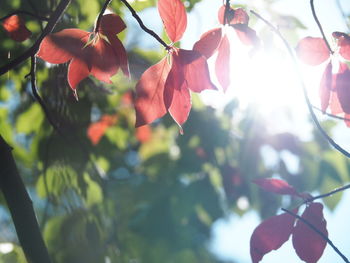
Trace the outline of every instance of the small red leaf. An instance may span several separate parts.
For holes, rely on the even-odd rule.
[[[178,87],[173,90],[172,102],[169,108],[169,112],[178,125],[181,127],[182,124],[185,123],[188,118],[190,110],[191,110],[191,97],[189,89],[187,88],[185,84],[184,84],[180,87]]]
[[[278,179],[270,178],[259,178],[261,179],[256,179],[252,181],[255,183],[263,189],[270,192],[278,194],[287,195],[297,195],[297,191],[290,185],[286,182],[282,180]]]
[[[68,82],[72,90],[73,89],[75,92],[77,84],[84,79],[89,76],[90,73],[88,68],[85,62],[78,58],[73,58],[68,67]]]
[[[226,35],[222,39],[222,40],[218,49],[218,55],[216,59],[215,68],[215,70],[218,81],[223,89],[225,93],[230,84],[230,44]]]
[[[209,70],[206,59],[198,52],[194,50],[189,50],[179,49],[178,54],[180,64],[180,68],[183,70],[184,78],[187,88],[194,92],[198,93],[206,89],[217,89],[212,83],[210,79]],[[179,88],[182,85],[178,85]]]
[[[321,80],[319,94],[320,92],[321,104],[321,108],[323,112],[324,113],[325,113],[328,106],[329,105],[330,95],[332,87],[332,65],[330,62],[325,69]]]
[[[211,57],[218,47],[221,40],[222,34],[222,29],[220,28],[217,28],[210,30],[205,33],[201,36],[200,40],[195,43],[193,47],[193,50],[195,50],[199,52],[208,59],[209,58]]]
[[[225,17],[225,12],[226,6],[224,5],[220,7],[218,13],[218,19],[220,24],[224,25],[225,23],[224,19]],[[227,15],[227,20],[229,25],[232,20],[233,20],[234,16],[234,10],[230,7],[229,7]]]
[[[46,36],[41,43],[37,56],[49,63],[58,64],[65,63],[74,57],[82,57],[83,49],[88,40],[90,33],[79,29],[65,29],[61,31],[47,36]]]
[[[123,20],[118,15],[114,14],[107,14],[102,16],[99,29],[98,31],[102,34],[106,35],[106,36],[110,35],[114,36],[119,33],[123,31],[126,27],[126,26]]]
[[[335,32],[331,35],[338,40],[338,45],[340,48],[339,52],[342,57],[347,60],[350,60],[350,36],[344,33],[340,32]]]
[[[165,107],[163,97],[165,82],[167,78],[170,68],[166,57],[157,64],[152,66],[144,72],[136,86],[136,98],[135,102],[136,116],[136,127],[138,127],[152,122],[156,119],[162,117],[167,111]]]
[[[337,93],[338,99],[340,103],[341,107],[345,113],[349,114],[350,112],[350,71],[346,63],[340,63],[340,68],[338,73],[336,74],[334,88]]]
[[[316,263],[322,255],[327,243],[322,237],[302,221],[298,220],[294,229],[292,238],[293,246],[299,258],[308,263]],[[306,220],[322,233],[328,237],[328,233],[326,227],[326,222],[323,216],[323,205],[320,203],[311,203],[305,210],[302,215],[302,218]]]
[[[24,41],[30,37],[31,36],[31,32],[25,25],[22,19],[17,15],[12,15],[4,20],[2,24],[9,37],[14,40],[20,42]]]
[[[130,77],[129,65],[128,62],[127,53],[121,41],[116,37],[108,37],[108,39],[110,43],[115,54],[115,56],[118,61],[118,63],[125,76]]]
[[[270,251],[279,249],[289,238],[293,230],[295,219],[294,217],[284,212],[283,214],[271,217],[264,221],[258,226],[257,226],[252,235],[250,241],[250,253],[253,263],[257,263],[262,259],[264,255],[270,252]],[[297,208],[292,212],[297,213]]]
[[[297,54],[299,58],[300,59],[305,63],[313,66],[318,65],[327,60],[330,56],[329,51],[325,42],[322,38],[307,37],[301,40],[300,40],[296,49]]]
[[[249,17],[245,10],[241,8],[233,9],[230,7],[227,14],[227,18],[228,24],[232,25],[237,24],[243,24],[247,25],[249,21]],[[218,19],[220,23],[221,24],[225,24],[224,22],[225,10],[226,8],[224,4],[223,6],[221,6],[218,12]]]
[[[144,143],[150,140],[152,135],[150,126],[149,125],[146,125],[136,128],[136,138],[137,138],[139,142]]]
[[[103,115],[100,120],[96,122],[91,124],[88,129],[87,134],[88,137],[91,141],[93,145],[97,145],[100,140],[105,133],[108,128],[113,125],[117,122],[117,116],[115,115]]]
[[[171,41],[175,43],[180,40],[187,26],[187,16],[185,8],[181,0],[158,0],[158,9],[164,25],[167,33]]]

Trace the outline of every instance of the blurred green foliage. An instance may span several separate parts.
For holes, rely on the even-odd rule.
[[[202,104],[197,96],[193,95],[193,109],[185,126],[185,134],[180,137],[178,128],[168,116],[150,126],[150,133],[141,140],[134,126],[134,111],[132,105],[132,90],[141,73],[149,66],[157,62],[163,53],[162,49],[149,51],[137,48],[128,50],[132,79],[128,80],[120,75],[114,76],[112,85],[103,85],[92,78],[84,80],[79,88],[79,102],[75,101],[66,81],[67,65],[48,66],[42,61],[38,61],[37,84],[51,115],[62,134],[55,132],[32,95],[29,80],[24,76],[30,71],[27,61],[0,78],[0,133],[14,148],[14,154],[21,173],[31,194],[50,253],[55,263],[143,262],[147,263],[174,262],[202,263],[218,261],[207,249],[212,223],[230,213],[244,214],[247,210],[237,206],[237,200],[242,197],[248,198],[250,204],[249,209],[255,209],[263,218],[274,214],[281,205],[281,197],[259,190],[251,181],[255,178],[277,176],[286,180],[299,191],[314,191],[327,192],[349,180],[349,163],[341,156],[327,146],[316,130],[312,141],[302,141],[295,135],[288,133],[270,134],[259,114],[252,107],[240,113],[237,100],[231,103],[220,113]],[[76,27],[86,30],[91,29],[98,13],[103,4],[102,0],[87,1],[75,0],[67,10],[56,30],[69,27]],[[23,16],[34,35],[23,43],[15,43],[0,29],[0,60],[2,64],[21,53],[33,43],[40,33],[40,22],[31,17]],[[57,0],[7,1],[0,11],[0,17],[19,8],[48,17],[57,4]],[[117,122],[107,129],[95,146],[87,135],[90,126],[105,115],[116,116]],[[0,262],[26,262],[14,234],[4,241],[17,244],[10,254],[0,254]],[[301,161],[296,173],[291,172],[283,155],[286,151]],[[265,146],[279,158],[275,166],[266,165],[262,150]],[[155,6],[156,2],[136,0],[131,4],[138,11]],[[123,17],[130,15],[119,1],[112,1],[110,8]],[[335,208],[341,196],[325,199],[325,204],[331,209]],[[280,16],[282,20],[292,21],[295,26],[304,27],[296,18]],[[188,12],[192,9],[199,0],[187,1]],[[291,199],[289,204],[293,205],[295,201]],[[0,212],[8,215],[8,210]],[[333,128],[329,122],[329,131]]]

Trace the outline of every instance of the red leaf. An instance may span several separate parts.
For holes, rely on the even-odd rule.
[[[175,43],[180,40],[187,26],[187,16],[185,8],[181,0],[158,0],[158,9],[167,33],[171,41]]]
[[[220,7],[218,13],[218,19],[220,24],[224,25],[225,23],[224,19],[226,6],[224,5]],[[234,11],[230,6],[228,12],[227,16],[227,20],[229,24],[233,20],[234,16]]]
[[[99,29],[98,31],[102,34],[106,35],[107,36],[111,35],[114,36],[119,33],[123,31],[126,27],[126,26],[123,20],[118,15],[114,14],[107,14],[102,16]]]
[[[45,37],[42,42],[38,51],[37,56],[49,63],[58,64],[65,63],[74,57],[81,57],[83,53],[82,51],[84,47],[88,40],[90,33],[79,29],[65,29],[57,33],[51,34]]]
[[[185,123],[189,115],[189,113],[191,109],[191,96],[189,90],[186,86],[185,84],[180,87],[176,87],[173,91],[172,101],[170,106],[169,108],[169,112],[178,125],[181,127],[182,124]]]
[[[136,138],[137,138],[139,142],[144,143],[150,140],[152,135],[151,132],[151,128],[147,125],[146,125],[136,128]]]
[[[338,40],[338,45],[340,48],[339,52],[342,57],[347,60],[350,60],[350,36],[344,33],[340,32],[335,32],[331,35]]]
[[[331,93],[330,100],[330,105],[331,113],[334,114],[338,114],[343,113],[343,110],[338,98],[338,96],[336,92],[332,91]],[[334,82],[334,77],[333,80]]]
[[[163,97],[165,82],[167,78],[170,68],[166,57],[157,64],[152,66],[144,72],[136,86],[136,99],[135,103],[136,115],[136,127],[138,127],[152,122],[156,119],[162,117],[167,111],[165,107]]]
[[[84,79],[89,76],[90,73],[88,68],[85,62],[82,60],[78,58],[73,58],[68,67],[68,82],[72,90],[73,89],[75,92],[77,84]]]
[[[105,133],[108,128],[113,125],[117,122],[117,116],[115,115],[103,115],[101,119],[97,122],[91,124],[88,129],[87,134],[88,137],[91,141],[93,145],[97,145],[100,140]]]
[[[186,83],[187,88],[194,92],[198,93],[206,89],[217,89],[212,83],[210,79],[209,71],[206,59],[198,52],[194,50],[189,50],[179,49],[178,54],[180,66],[180,70],[183,70],[184,79]],[[176,85],[179,87],[181,85]]]
[[[258,226],[257,226],[252,235],[250,241],[250,252],[253,263],[257,263],[262,259],[264,255],[270,252],[270,251],[279,249],[289,238],[293,230],[295,219],[294,217],[284,212],[283,214],[276,216],[271,217],[263,222]],[[297,213],[296,209],[292,212]]]
[[[241,8],[233,9],[230,6],[227,16],[228,24],[232,25],[237,24],[245,24],[247,25],[249,21],[249,17],[245,10]],[[225,9],[226,9],[224,4],[223,6],[221,6],[218,12],[218,19],[220,23],[221,24],[225,24],[224,21]]]
[[[322,38],[307,37],[301,40],[300,40],[296,49],[297,54],[299,58],[300,59],[305,63],[311,65],[318,65],[325,61],[329,58],[329,51],[325,42]]]
[[[227,37],[225,35],[222,39],[222,40],[218,49],[218,54],[215,65],[215,69],[217,78],[225,93],[230,83],[230,44]]]
[[[260,41],[258,37],[257,36],[256,31],[244,24],[235,24],[237,25],[233,25],[233,27],[235,30],[237,34],[237,35],[243,44],[250,46],[259,47],[260,43]]]
[[[128,65],[127,53],[122,43],[118,38],[114,37],[108,37],[108,39],[110,43],[115,54],[117,60],[118,60],[120,67],[123,72],[125,76],[130,77],[129,64]]]
[[[193,50],[195,50],[199,52],[208,59],[209,58],[211,57],[218,47],[221,40],[222,33],[222,29],[220,28],[217,28],[210,30],[205,33],[201,36],[200,40],[195,43],[193,47]]]
[[[332,72],[332,65],[330,62],[325,69],[321,80],[319,94],[320,92],[321,104],[321,108],[323,112],[324,114],[329,104],[331,90],[332,88],[332,77],[333,79]]]
[[[296,190],[290,185],[286,182],[282,180],[278,179],[268,178],[259,178],[261,179],[256,179],[252,181],[255,183],[263,189],[270,192],[278,194],[287,195],[296,195],[298,194]]]
[[[294,229],[292,238],[293,246],[299,258],[308,263],[316,263],[322,255],[327,243],[321,236],[304,223],[302,221],[298,220]],[[326,222],[323,216],[323,205],[320,203],[311,203],[305,210],[302,215],[302,218],[306,220],[326,236],[329,236],[326,228]]]
[[[337,93],[337,96],[340,103],[341,107],[345,113],[349,114],[350,112],[350,71],[346,63],[340,63],[340,68],[338,73],[336,74],[334,88]]]
[[[24,41],[30,37],[31,36],[31,32],[25,25],[22,19],[17,15],[12,15],[4,20],[2,24],[6,32],[10,38],[16,41],[20,42]]]

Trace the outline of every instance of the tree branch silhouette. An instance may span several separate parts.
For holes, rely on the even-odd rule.
[[[343,254],[341,252],[328,237],[308,221],[300,216],[296,214],[291,211],[284,208],[281,208],[281,210],[287,213],[296,218],[302,222],[306,225],[316,233],[322,237],[333,249],[343,260],[345,262],[350,263],[346,256]]]
[[[307,199],[306,202],[311,202],[317,199],[319,199],[327,197],[332,196],[332,195],[345,190],[350,189],[350,184],[346,185],[342,187],[336,189],[330,192],[323,194],[310,198]]]
[[[318,120],[316,115],[314,111],[313,112],[313,107],[308,96],[307,90],[302,76],[293,50],[289,44],[277,28],[264,18],[253,10],[250,11],[250,12],[265,23],[282,41],[284,44],[289,54],[292,59],[296,73],[297,73],[306,103],[310,114],[313,121],[317,128],[326,140],[337,150],[341,153],[348,158],[350,158],[350,153],[347,151],[333,140],[322,127]]]
[[[350,119],[348,118],[343,117],[329,113],[326,112],[324,113],[323,114],[335,119],[343,120],[344,121],[349,121],[350,123]],[[323,112],[322,109],[319,108],[313,105],[312,107],[318,111]]]

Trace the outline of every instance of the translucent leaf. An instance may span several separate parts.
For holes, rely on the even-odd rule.
[[[329,62],[324,72],[321,80],[319,93],[320,93],[321,104],[321,108],[323,112],[325,112],[329,104],[331,90],[332,88],[332,64],[330,63]]]
[[[299,41],[299,42],[296,49],[297,55],[304,63],[315,66],[320,64],[325,61],[329,58],[329,51],[325,42],[322,38],[306,37]]]
[[[270,192],[285,195],[297,195],[297,193],[295,189],[290,185],[286,182],[282,180],[278,179],[270,178],[262,178],[260,179],[255,179],[253,182],[255,183],[263,189]]]
[[[25,41],[27,39],[31,36],[31,33],[25,25],[22,19],[17,15],[12,15],[4,20],[2,24],[4,29],[11,39],[12,39],[19,42]]]
[[[230,67],[230,44],[227,37],[225,35],[222,39],[222,40],[218,49],[218,54],[215,65],[215,70],[218,81],[225,92],[230,84],[230,76],[231,72]]]
[[[205,33],[201,36],[200,40],[195,43],[193,47],[193,50],[195,50],[199,52],[204,56],[209,59],[217,49],[221,40],[222,34],[222,29],[220,28],[216,28],[211,30],[210,30]]]

